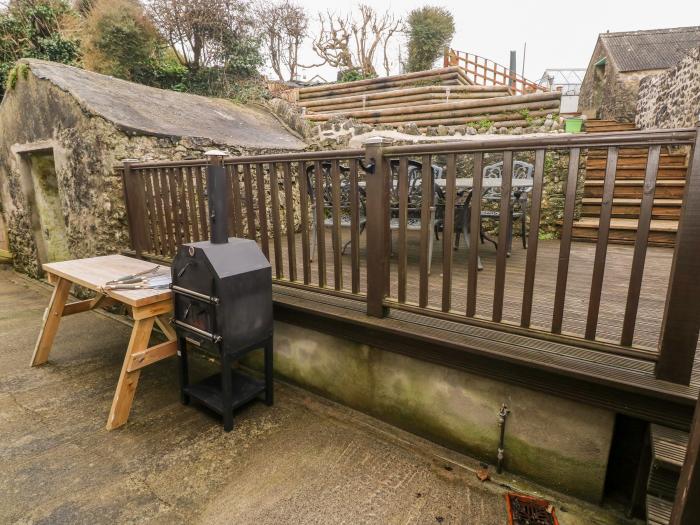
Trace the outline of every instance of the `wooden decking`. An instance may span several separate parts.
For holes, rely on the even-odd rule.
[[[647,256],[634,341],[635,345],[654,350],[658,341],[673,250],[660,247],[650,247]],[[598,329],[598,338],[615,343],[619,342],[626,303],[633,247],[622,245],[609,245]],[[582,337],[584,333],[595,249],[595,243],[573,242],[571,252],[563,331]],[[532,327],[549,330],[551,326],[559,249],[559,240],[539,240],[532,319]],[[518,238],[514,238],[512,253],[507,263],[503,320],[508,323],[520,324],[526,253]],[[478,274],[477,297],[477,316],[489,320],[491,315],[496,262],[496,249],[488,242],[478,248],[485,269]],[[466,307],[467,275],[467,251],[462,241],[459,250],[452,252],[452,312],[464,314]],[[416,304],[418,299],[419,244],[417,232],[409,232],[407,302]],[[439,309],[442,302],[442,240],[435,241],[431,273],[429,279],[429,307]],[[328,230],[325,245],[326,251],[327,287],[333,290],[335,279],[332,238]],[[349,246],[341,259],[342,269],[342,288],[347,291],[351,289],[350,252]],[[361,238],[360,262],[360,291],[364,293],[366,285],[364,234]],[[398,271],[396,258],[392,258],[390,296],[395,298],[397,293]],[[297,234],[296,259],[298,280],[303,281],[301,236]],[[281,244],[283,275],[288,276],[289,263],[285,237]],[[311,266],[311,284],[318,285],[318,262],[316,256]],[[274,243],[270,241],[270,258],[275,272]],[[348,230],[343,230],[343,243],[349,239]]]

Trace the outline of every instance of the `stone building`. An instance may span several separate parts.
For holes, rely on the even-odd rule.
[[[675,66],[689,50],[700,45],[700,26],[689,27],[600,34],[592,55],[580,90],[578,110],[590,118],[595,118],[625,122],[634,122],[640,81],[650,75],[657,75]]]
[[[214,148],[227,150],[234,155],[302,150],[307,145],[271,114],[262,110],[225,101],[148,87],[60,64],[33,59],[20,61],[11,76],[15,78],[0,106],[0,208],[8,230],[9,243],[17,270],[38,276],[42,262],[114,252],[129,246],[121,176],[114,168],[127,158],[143,160],[201,158],[204,151]]]

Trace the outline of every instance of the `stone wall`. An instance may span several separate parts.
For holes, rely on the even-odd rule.
[[[694,127],[700,119],[700,47],[692,50],[682,59],[676,67],[657,75],[648,76],[641,81],[637,106],[636,125],[642,129]]]
[[[504,467],[508,471],[520,474],[553,489],[598,503],[602,498],[615,417],[613,412],[582,404],[383,350],[330,335],[280,322],[275,322],[275,373],[279,377],[419,435],[492,464],[496,462],[499,434],[497,413],[504,402],[511,411],[506,422]],[[248,364],[257,368],[262,364],[261,355],[247,359]]]

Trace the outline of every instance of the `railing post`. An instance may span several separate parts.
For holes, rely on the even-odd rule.
[[[146,209],[146,203],[144,186],[138,178],[138,174],[133,172],[131,165],[138,161],[134,159],[125,159],[123,162],[123,168],[122,173],[128,224],[132,249],[136,252],[136,256],[141,258],[143,253],[147,250],[147,229],[148,219]]]
[[[386,311],[383,302],[388,293],[390,244],[389,215],[389,177],[388,168],[383,156],[382,146],[385,140],[383,137],[374,137],[364,143],[365,151],[365,164],[374,168],[368,170],[366,184],[367,248],[367,315],[377,317],[385,317]]]
[[[700,491],[700,450],[700,401],[696,406],[693,421],[691,427],[686,455],[680,474],[670,521],[670,525],[694,525],[700,521],[700,499],[697,495]]]
[[[691,152],[692,156],[687,174],[669,282],[659,344],[659,353],[656,369],[656,378],[683,384],[689,384],[694,361],[700,325],[700,255],[700,122],[696,128],[696,138]]]

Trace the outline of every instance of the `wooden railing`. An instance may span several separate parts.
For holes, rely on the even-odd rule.
[[[477,85],[502,85],[509,86],[515,94],[522,94],[549,91],[549,87],[529,80],[506,67],[491,60],[478,55],[446,48],[444,55],[444,67],[459,66],[463,68],[471,82]]]
[[[363,149],[226,158],[225,164],[231,179],[230,233],[256,239],[273,266],[276,284],[297,287],[365,302],[368,316],[383,317],[393,308],[435,318],[489,327],[597,349],[656,360],[658,377],[687,385],[690,377],[700,324],[700,157],[697,129],[645,132],[517,137],[399,146],[368,142]],[[207,238],[206,159],[174,162],[124,163],[123,171],[132,244],[137,256],[169,259],[179,243]],[[466,266],[454,267],[452,244],[463,202],[458,202],[457,177],[472,177],[471,195],[481,196],[485,185],[482,175],[486,162],[503,161],[499,203],[494,203],[501,217],[510,217],[513,160],[523,154],[534,160],[529,211],[529,228],[518,320],[504,319],[506,284],[510,219],[498,221],[493,291],[488,315],[477,313],[477,294],[482,298],[479,269],[482,198],[472,198],[466,210],[470,245]],[[692,146],[692,160],[686,179],[684,201],[669,278],[659,346],[651,351],[634,344],[660,154],[663,147]],[[601,310],[619,148],[643,148],[649,152],[639,222],[630,265],[621,334],[615,342],[598,334]],[[599,230],[594,254],[584,327],[581,334],[563,333],[580,162],[589,149],[607,150]],[[549,326],[533,326],[533,298],[537,297],[538,239],[540,220],[546,210],[542,203],[546,158],[551,151],[568,158],[563,213],[552,296],[545,299],[552,306]],[[431,269],[431,241],[436,210],[442,210],[442,267]],[[409,242],[409,223],[419,234],[418,248]],[[441,197],[435,197],[435,177],[443,174]],[[455,308],[456,294],[467,295],[462,307]],[[431,188],[415,200],[416,188]],[[392,243],[392,229],[397,231],[398,240]],[[345,254],[344,235],[350,251]]]
[[[278,282],[362,297],[360,278],[359,240],[360,226],[358,185],[365,176],[359,162],[365,150],[342,150],[344,151],[227,158],[224,164],[231,182],[227,197],[229,204],[229,235],[257,239],[265,256],[273,263],[274,277]],[[185,160],[176,162],[124,163],[123,169],[132,245],[137,255],[166,260],[173,257],[178,244],[208,239],[208,207],[206,193],[206,160]],[[346,211],[352,223],[348,225],[351,233],[350,282],[344,282],[340,240],[340,172],[341,165],[348,168],[343,180],[348,186],[351,198]],[[332,260],[328,266],[325,232],[327,222],[332,222]],[[323,205],[329,198],[333,201],[330,207]],[[300,246],[298,246],[296,233],[300,232]],[[317,204],[311,214],[312,202]],[[316,172],[325,175],[317,178]]]

